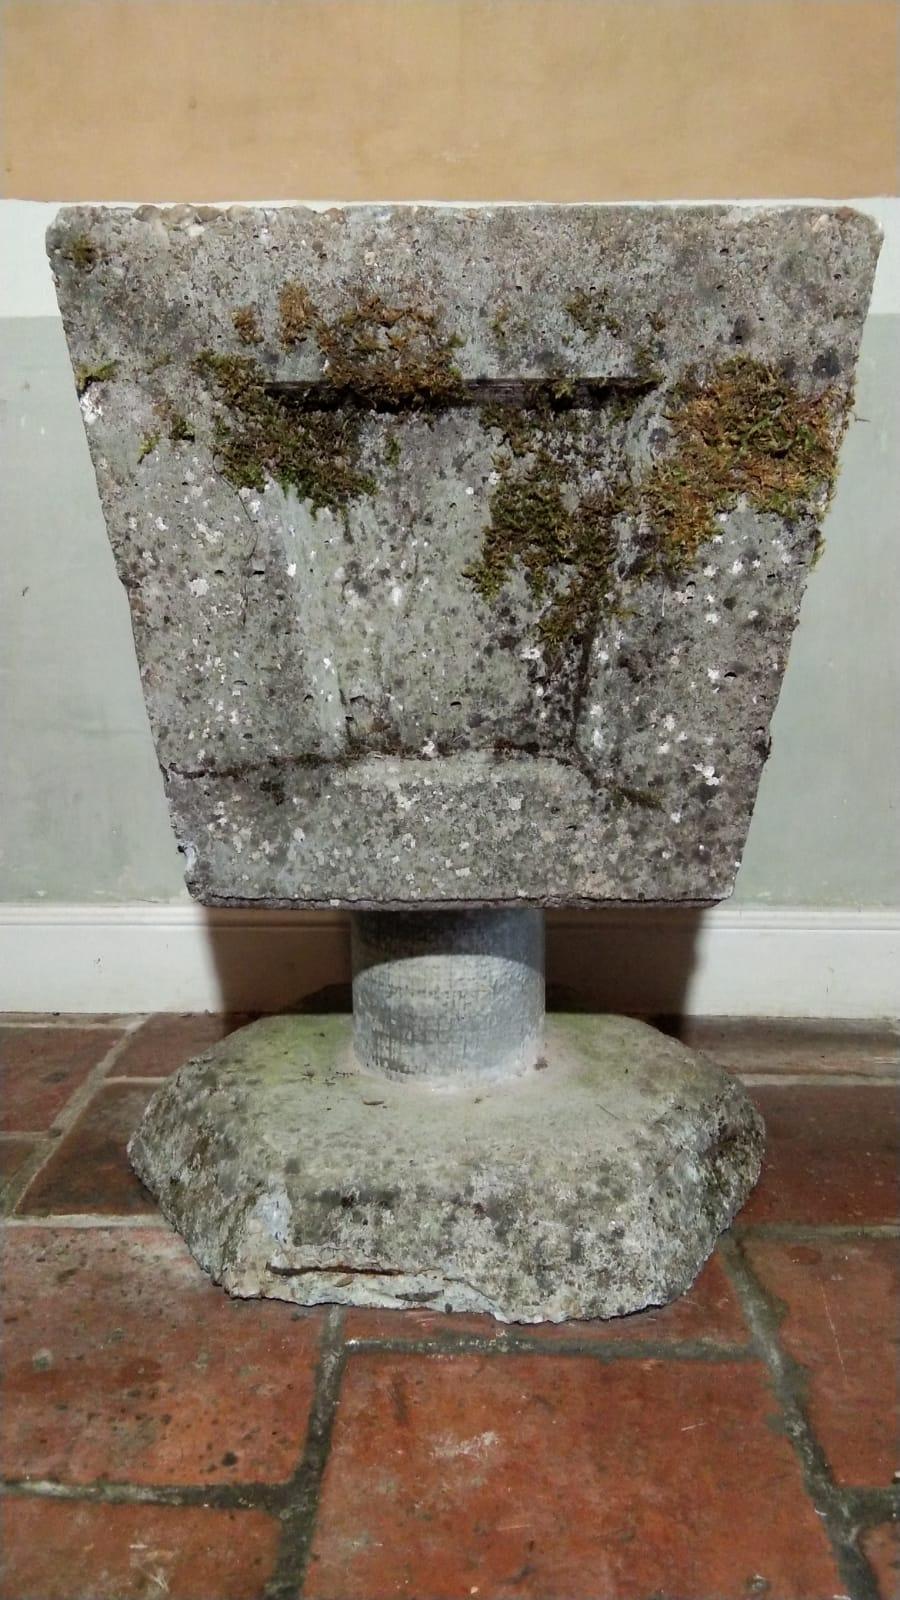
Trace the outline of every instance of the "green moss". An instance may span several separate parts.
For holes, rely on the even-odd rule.
[[[92,365],[81,365],[75,371],[77,393],[82,396],[93,383],[110,381],[117,373],[119,362],[114,360],[104,362]]]
[[[186,442],[194,443],[196,437],[194,427],[181,412],[165,405],[159,408],[166,422],[168,439],[173,443]]]
[[[508,326],[510,315],[510,307],[503,302],[497,309],[490,321],[489,326],[496,342],[501,345],[505,345],[508,341],[509,331]]]
[[[484,600],[495,601],[515,565],[521,566],[534,599],[544,602],[553,590],[551,603],[543,609],[537,628],[552,664],[558,664],[568,644],[583,637],[592,620],[599,599],[613,582],[615,503],[597,492],[575,497],[570,486],[567,465],[544,446],[536,446],[525,471],[503,472],[490,502],[490,518],[479,562],[465,572]]]
[[[607,786],[606,791],[614,803],[624,803],[650,810],[662,810],[662,804],[660,800],[651,790],[634,787],[622,784],[612,784]]]
[[[247,345],[255,345],[261,343],[263,338],[256,309],[251,305],[247,304],[236,308],[232,314],[232,321],[236,332],[241,343]]]
[[[581,438],[578,413],[485,408],[483,422],[500,430],[503,445],[494,462],[501,479],[492,496],[481,556],[466,573],[483,599],[494,603],[514,569],[522,570],[533,597],[544,604],[536,627],[551,669],[559,666],[583,645],[602,617],[623,614],[632,587],[657,574],[672,578],[695,562],[702,545],[717,532],[716,517],[744,499],[755,509],[791,520],[807,512],[830,493],[836,469],[836,423],[845,402],[830,390],[815,398],[802,395],[781,375],[745,356],[724,363],[703,381],[692,372],[673,390],[667,414],[672,450],[633,481],[624,470],[612,474],[603,492],[584,493],[580,487],[592,468],[591,429]],[[617,571],[619,518],[635,529],[643,549],[626,580]],[[615,436],[641,396],[612,394],[604,407],[613,459]]]
[[[594,339],[606,331],[617,337],[623,331],[620,319],[610,312],[606,295],[599,291],[591,291],[579,290],[566,304],[565,308],[572,320],[587,337]]]
[[[397,466],[401,458],[401,448],[399,440],[396,433],[392,432],[389,436],[384,449],[384,460],[387,465],[392,468]]]
[[[844,407],[830,390],[817,397],[804,396],[779,373],[747,357],[737,357],[721,365],[705,382],[692,372],[676,387],[667,417],[674,444],[673,452],[651,468],[637,488],[634,508],[651,534],[646,570],[661,570],[673,574],[693,562],[701,545],[716,532],[715,516],[733,508],[741,497],[757,510],[793,521],[832,492],[836,474],[835,420]]]
[[[379,295],[366,295],[331,321],[321,313],[302,284],[289,281],[279,295],[280,341],[287,348],[309,339],[314,340],[324,361],[320,381],[297,392],[267,384],[263,368],[251,357],[206,351],[195,362],[196,370],[214,389],[221,406],[215,434],[224,473],[236,486],[262,490],[269,476],[311,501],[314,508],[337,507],[375,488],[374,481],[360,467],[362,413],[367,409],[390,410],[444,407],[463,396],[464,384],[452,356],[460,340],[440,333],[435,315],[421,306],[388,305]],[[397,465],[400,441],[392,437],[384,454],[387,465]],[[239,333],[238,316],[249,308],[232,313]],[[241,315],[241,325],[249,331],[250,323]]]
[[[99,248],[89,235],[83,233],[74,236],[68,241],[62,252],[65,258],[79,271],[91,271],[100,259],[101,253]]]
[[[288,282],[283,285],[279,297],[280,329],[280,341],[285,348],[290,348],[302,342],[309,336],[317,319],[317,314],[309,293],[302,285],[296,282]]]
[[[375,488],[372,480],[357,468],[359,418],[344,410],[309,411],[292,402],[290,396],[268,392],[263,373],[254,358],[224,355],[208,351],[197,358],[196,369],[213,387],[224,409],[216,424],[216,442],[224,474],[235,487],[263,490],[269,477],[311,502],[314,509],[333,508]]]
[[[154,408],[163,425],[158,429],[152,430],[142,439],[137,459],[139,463],[155,450],[164,434],[172,444],[185,442],[194,443],[196,437],[195,430],[184,414],[175,408],[168,399],[164,398],[156,403]]]
[[[496,429],[501,435],[504,446],[513,457],[523,457],[532,452],[537,442],[534,417],[523,409],[512,405],[491,404],[481,407],[481,419],[483,427]]]
[[[316,341],[326,361],[325,376],[329,387],[377,409],[438,408],[459,399],[465,387],[452,355],[460,343],[458,336],[441,334],[435,314],[422,306],[388,305],[377,293],[367,296],[330,323],[317,314],[313,325]]]

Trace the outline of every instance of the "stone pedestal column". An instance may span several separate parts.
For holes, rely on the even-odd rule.
[[[534,1067],[544,1051],[544,939],[543,912],[525,909],[463,909],[443,911],[364,912],[352,916],[352,939],[354,1047],[363,1068],[392,1077],[448,1083],[515,1076]]]

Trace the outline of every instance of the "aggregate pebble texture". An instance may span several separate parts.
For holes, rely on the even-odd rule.
[[[329,210],[184,207],[64,210],[47,241],[118,575],[128,591],[146,701],[190,891],[205,904],[388,906],[472,902],[711,901],[731,892],[769,740],[769,725],[836,464],[878,249],[875,225],[846,208],[358,207]]]

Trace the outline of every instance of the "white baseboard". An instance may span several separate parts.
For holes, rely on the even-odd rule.
[[[548,978],[598,1007],[643,1013],[852,1018],[891,1016],[900,1010],[900,911],[726,906],[704,912],[663,909],[548,912]],[[0,906],[0,1011],[100,1013],[229,1010],[276,1010],[348,976],[348,921],[343,913],[208,911],[190,904],[82,905],[31,903]]]

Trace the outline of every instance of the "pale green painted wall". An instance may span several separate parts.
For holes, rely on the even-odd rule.
[[[51,316],[0,317],[0,428],[5,467],[0,484],[0,901],[123,901],[179,899],[185,895],[144,710],[124,594],[115,578],[60,323]],[[845,445],[839,490],[826,526],[826,550],[810,582],[773,731],[773,752],[765,773],[735,897],[746,904],[900,906],[897,798],[900,787],[900,653],[896,605],[900,584],[900,458],[900,315],[874,314],[867,323],[860,365],[857,412]]]

